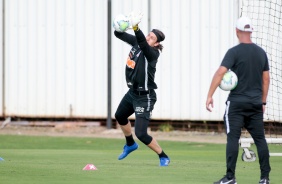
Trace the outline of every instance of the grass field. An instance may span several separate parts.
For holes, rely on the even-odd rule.
[[[115,139],[85,138],[61,137],[47,137],[4,135],[0,135],[0,156],[5,160],[0,162],[0,184],[7,184],[89,184],[176,184],[207,184],[212,183],[223,176],[225,172],[225,144],[219,144],[193,143],[185,142],[159,141],[159,142],[171,159],[171,164],[167,167],[159,167],[159,161],[157,155],[139,142],[139,149],[131,154],[125,159],[121,161],[117,160],[118,155],[120,154],[125,140]],[[259,177],[259,166],[258,161],[248,163],[241,161],[241,157],[242,149],[238,157],[236,177],[239,184],[254,184],[258,183]],[[282,184],[282,157],[270,157],[272,170],[270,177],[272,184]],[[269,145],[271,152],[275,152],[282,153],[282,145]],[[82,170],[84,166],[89,163],[94,164],[98,170],[86,171]],[[255,146],[252,146],[252,150],[256,150]]]

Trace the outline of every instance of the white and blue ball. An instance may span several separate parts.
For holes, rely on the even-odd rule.
[[[237,75],[232,71],[230,70],[226,72],[223,77],[219,86],[221,89],[225,91],[229,91],[235,89],[238,83],[238,79]]]
[[[127,17],[126,16],[122,14],[118,14],[117,17],[116,15],[113,21],[113,27],[116,31],[120,32],[124,32],[128,30],[130,26],[130,23]]]

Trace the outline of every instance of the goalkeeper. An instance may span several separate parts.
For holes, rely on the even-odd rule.
[[[143,15],[131,13],[128,18],[136,36],[123,32],[119,32],[115,31],[114,33],[116,37],[132,46],[127,59],[125,71],[127,85],[129,89],[122,99],[116,111],[115,116],[125,136],[126,143],[121,154],[118,158],[120,160],[124,159],[127,155],[138,148],[138,144],[133,139],[131,128],[131,124],[128,119],[128,117],[135,113],[135,134],[139,140],[159,155],[160,166],[168,166],[170,160],[154,138],[147,134],[147,130],[150,120],[152,111],[157,98],[155,91],[157,87],[156,83],[154,82],[157,60],[163,48],[163,46],[159,43],[165,39],[165,35],[160,30],[154,29],[145,37],[143,33],[139,28],[138,25],[141,21]]]

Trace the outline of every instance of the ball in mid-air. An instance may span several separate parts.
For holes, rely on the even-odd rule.
[[[222,90],[227,91],[228,91],[232,90],[236,88],[238,82],[238,78],[236,74],[232,71],[230,70],[226,72],[223,77],[219,86]]]
[[[116,31],[120,32],[124,32],[127,31],[130,25],[129,21],[126,16],[122,14],[118,14],[117,17],[116,15],[113,21],[113,27]]]

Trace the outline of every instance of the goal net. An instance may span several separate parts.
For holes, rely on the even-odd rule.
[[[268,144],[274,143],[275,144],[282,144],[282,138],[280,138],[282,133],[282,114],[281,110],[282,106],[282,33],[282,0],[239,0],[239,16],[246,16],[250,18],[252,22],[254,28],[254,32],[252,34],[252,41],[262,47],[266,52],[269,60],[271,84],[270,85],[267,100],[266,112],[264,114],[264,121],[269,123],[265,130],[267,136],[266,140]],[[240,138],[240,144],[244,151],[242,155],[242,160],[248,162],[255,161],[256,157],[254,152],[249,149],[252,143],[254,143],[252,138]],[[270,153],[271,156],[282,156],[282,153]]]
[[[250,18],[252,22],[254,28],[254,32],[252,34],[252,38],[253,42],[261,46],[267,53],[269,61],[270,69],[270,73],[271,81],[267,101],[267,106],[265,114],[265,121],[267,121],[274,126],[279,126],[281,129],[282,116],[281,118],[282,112],[281,113],[282,103],[282,0],[240,0],[239,11],[240,16],[246,16]],[[271,132],[275,134],[277,133]]]

